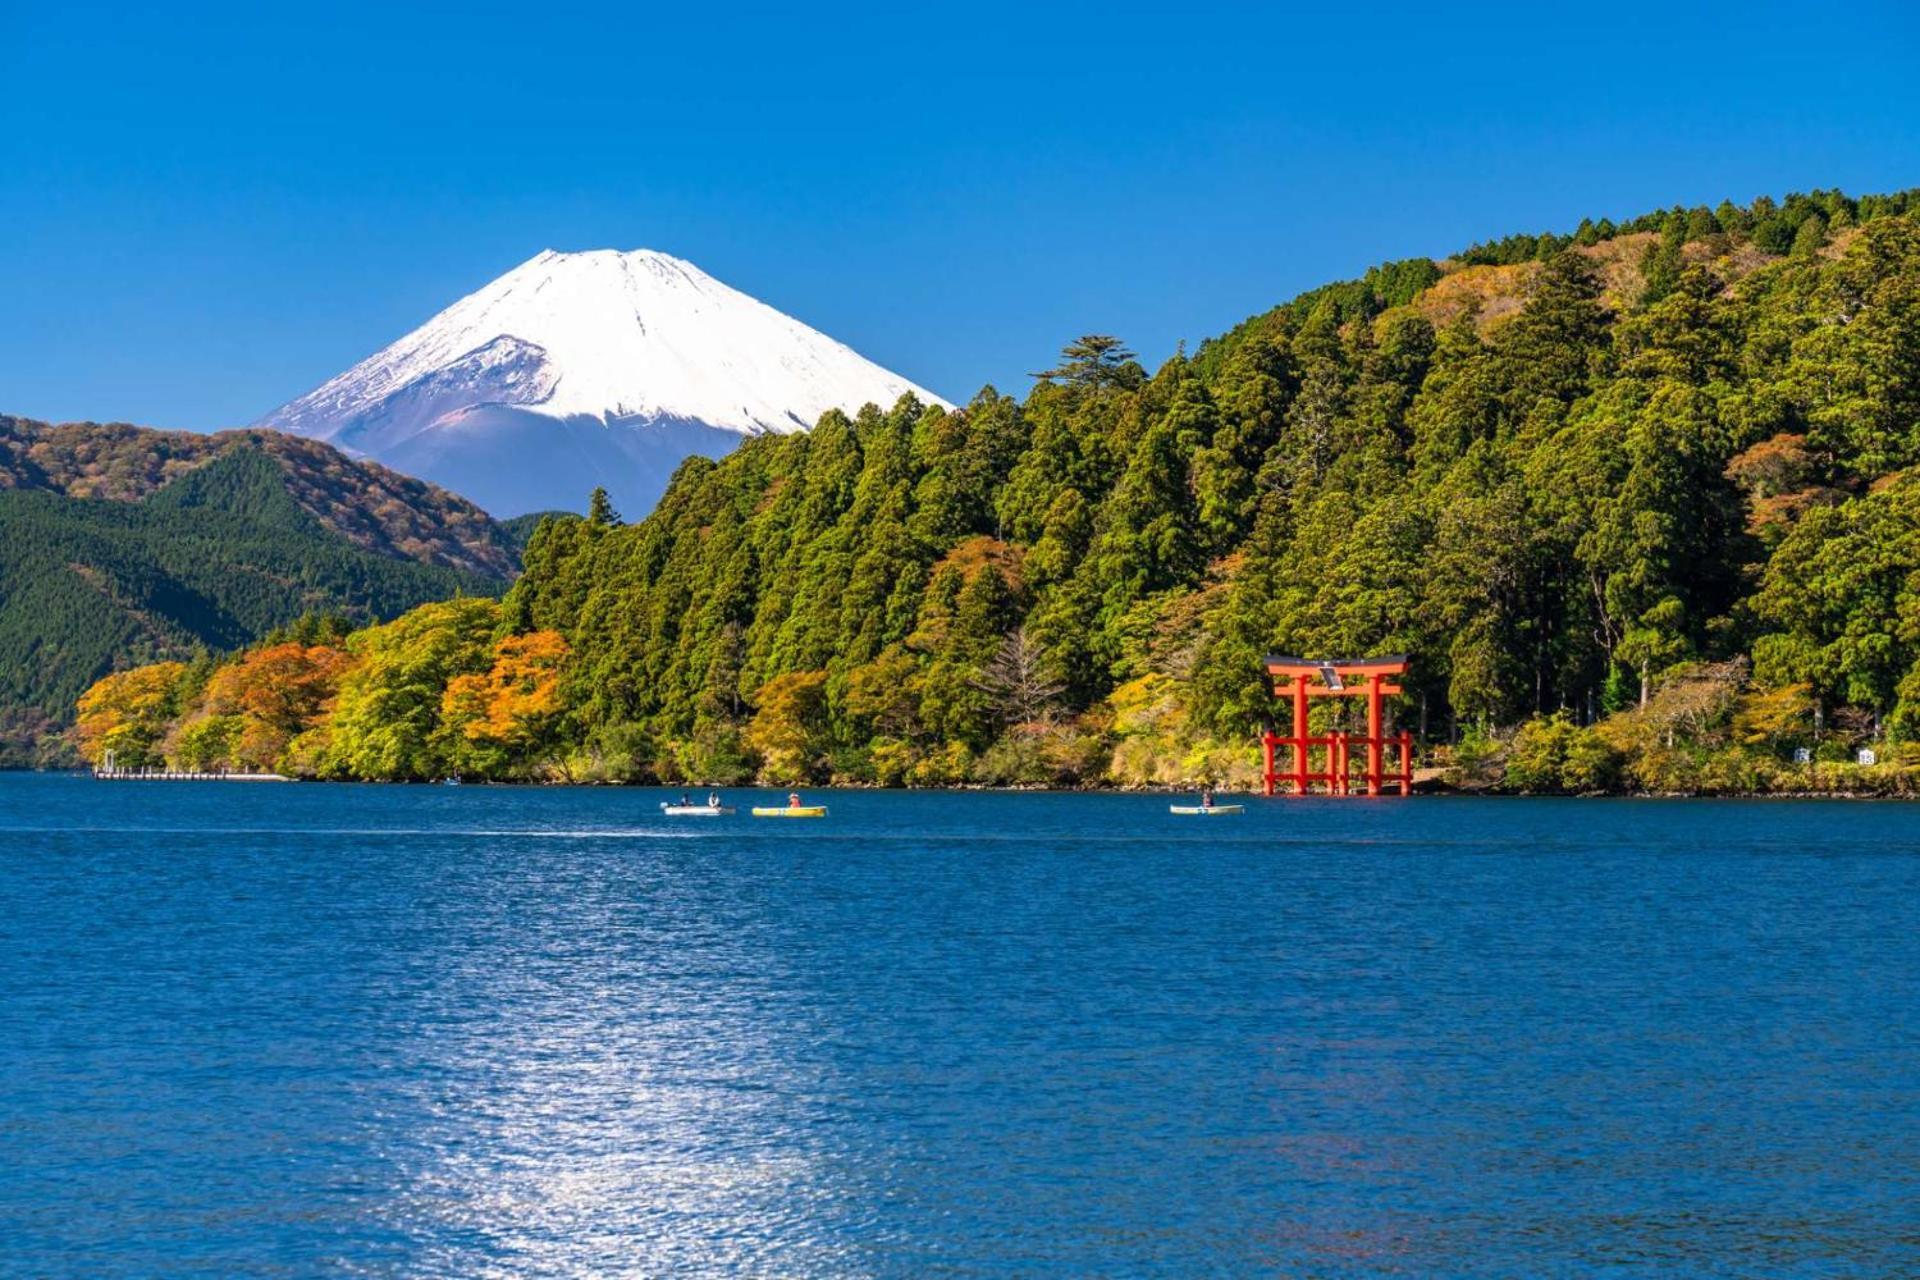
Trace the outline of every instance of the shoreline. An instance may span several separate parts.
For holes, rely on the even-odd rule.
[[[1807,800],[1920,801],[1920,790],[1815,790],[1534,792],[1453,786],[1428,780],[1416,783],[1412,795],[1384,794],[1380,796],[1311,794],[1304,799],[1366,802],[1429,799],[1570,800]],[[997,787],[983,784],[912,787],[892,787],[856,782],[800,784],[802,790],[926,794],[1051,794],[1191,796],[1200,789],[1198,785],[1137,786],[1127,785]],[[460,787],[662,791],[715,789],[738,792],[791,790],[794,784],[639,783],[590,781],[461,779]],[[315,778],[295,776],[273,780],[309,785],[430,787],[445,785],[438,779]],[[53,775],[103,782],[89,767],[35,768],[28,766],[0,766],[0,774]],[[1214,787],[1216,796],[1279,801],[1301,799],[1285,792],[1268,797],[1259,791]],[[231,781],[236,779],[153,777],[147,781]]]

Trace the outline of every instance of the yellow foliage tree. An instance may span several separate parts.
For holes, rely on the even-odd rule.
[[[1113,711],[1112,731],[1118,739],[1110,769],[1116,780],[1129,785],[1172,785],[1186,780],[1182,762],[1187,734],[1187,718],[1177,682],[1164,674],[1150,673],[1116,687],[1108,699]]]
[[[1197,730],[1187,711],[1188,685],[1162,673],[1150,673],[1117,686],[1107,700],[1113,717],[1107,731],[1116,739],[1107,773],[1113,781],[1130,786],[1183,786],[1207,784],[1248,790],[1260,782],[1255,753],[1242,743],[1223,742]],[[1075,740],[1084,757],[1100,739],[1085,735]],[[1079,767],[1084,773],[1091,770],[1084,761]]]
[[[758,709],[747,729],[747,742],[762,758],[762,777],[769,782],[780,786],[807,780],[813,775],[815,762],[824,743],[827,675],[823,670],[783,674],[765,683],[758,693]]]
[[[177,711],[181,684],[188,669],[182,662],[163,662],[109,675],[94,684],[78,699],[76,733],[80,750],[89,761],[99,765],[107,751],[112,751],[119,767],[142,767],[162,763],[158,747]]]
[[[324,727],[324,741],[301,739],[301,750],[317,759],[321,773],[352,777],[393,779],[437,777],[462,763],[459,758],[468,741],[457,727],[446,724],[443,715],[447,686],[460,677],[485,672],[491,668],[500,607],[490,599],[464,597],[419,607],[391,622],[357,632],[347,642],[357,661],[341,682],[340,694]]]

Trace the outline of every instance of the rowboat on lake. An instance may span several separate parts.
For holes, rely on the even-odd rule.
[[[1216,805],[1169,805],[1170,813],[1183,816],[1217,816],[1238,815],[1244,812],[1244,806],[1239,804]]]

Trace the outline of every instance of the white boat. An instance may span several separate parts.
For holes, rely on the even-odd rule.
[[[668,802],[661,802],[660,807],[665,816],[726,816],[736,813],[735,807],[721,805],[699,804],[679,804]]]
[[[1169,805],[1170,813],[1183,816],[1216,816],[1237,815],[1244,812],[1244,806],[1239,804],[1217,804],[1212,806],[1192,805]]]

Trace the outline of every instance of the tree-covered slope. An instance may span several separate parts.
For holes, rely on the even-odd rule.
[[[582,735],[645,735],[649,751],[699,765],[710,752],[755,754],[751,718],[780,679],[819,673],[799,751],[813,770],[873,771],[877,740],[922,765],[958,743],[978,759],[1022,742],[996,665],[1027,656],[1059,690],[1048,711],[1106,734],[1163,690],[1187,740],[1243,741],[1271,712],[1256,660],[1266,650],[1342,655],[1404,650],[1415,660],[1402,720],[1440,734],[1565,710],[1580,721],[1639,706],[1666,674],[1716,662],[1744,663],[1763,688],[1805,686],[1828,731],[1849,712],[1902,732],[1920,728],[1920,567],[1901,549],[1870,578],[1834,541],[1864,522],[1912,521],[1901,474],[1920,460],[1920,231],[1903,198],[1855,201],[1829,193],[1718,213],[1682,210],[1631,228],[1633,246],[1581,232],[1418,269],[1402,264],[1280,307],[1153,374],[1085,351],[1019,402],[988,390],[954,414],[908,404],[850,421],[830,414],[809,437],[756,441],[721,463],[689,463],[653,516],[627,529],[557,521],[534,540],[510,603],[528,626],[556,629],[574,644],[573,692]],[[1458,272],[1513,265],[1514,306],[1483,324],[1489,294],[1437,327],[1421,305]]]
[[[338,611],[364,620],[391,616],[426,601],[460,593],[492,593],[501,588],[505,575],[404,558],[359,545],[321,522],[303,505],[281,459],[244,438],[149,488],[138,501],[68,496],[42,474],[33,485],[0,489],[0,750],[10,764],[58,754],[47,732],[69,720],[76,696],[109,668],[243,646],[307,612]],[[31,474],[16,460],[12,474]]]
[[[0,415],[0,489],[41,489],[74,497],[130,501],[143,498],[182,476],[240,449],[263,455],[277,466],[286,493],[303,512],[352,544],[386,556],[504,578],[516,570],[519,539],[469,501],[443,489],[364,460],[356,460],[323,443],[267,430],[241,430],[204,434],[84,422],[55,425]]]
[[[1401,263],[1303,295],[1148,373],[1112,338],[1084,338],[1021,400],[988,389],[953,412],[912,402],[823,419],[809,435],[754,439],[722,461],[688,461],[653,514],[626,526],[605,510],[543,522],[496,620],[433,612],[348,642],[352,712],[296,725],[316,771],[735,779],[960,782],[1247,780],[1271,702],[1258,659],[1272,650],[1330,657],[1404,651],[1413,663],[1395,717],[1470,774],[1509,754],[1514,785],[1539,788],[1807,785],[1792,764],[1795,747],[1834,760],[1873,742],[1898,772],[1920,730],[1920,224],[1909,196],[1853,198],[1826,192],[1498,241],[1444,261]],[[159,680],[183,720],[147,735],[157,751],[206,710],[190,687]]]

